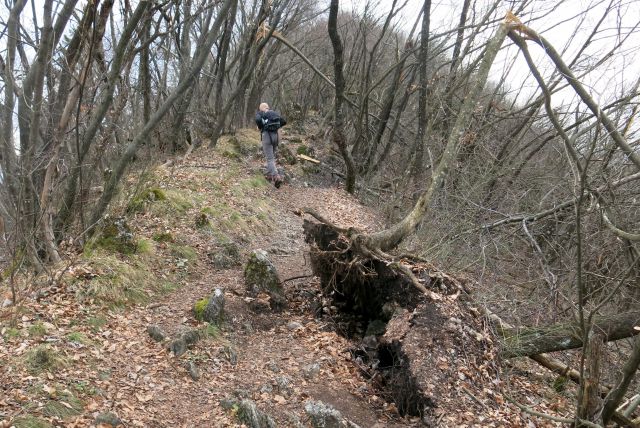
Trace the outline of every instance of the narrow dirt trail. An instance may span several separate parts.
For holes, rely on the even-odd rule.
[[[154,211],[155,199],[146,201],[147,208],[128,218],[135,234],[148,242],[156,241],[144,274],[150,282],[162,283],[179,278],[168,293],[153,292],[147,303],[106,310],[103,302],[79,297],[100,277],[109,278],[108,272],[83,259],[71,268],[62,270],[73,278],[38,291],[39,299],[26,298],[17,312],[11,308],[0,309],[0,427],[76,427],[95,426],[96,416],[112,411],[126,427],[241,427],[236,408],[227,406],[228,399],[248,399],[273,418],[278,427],[310,427],[304,404],[319,400],[339,410],[344,417],[364,428],[422,426],[419,418],[401,417],[392,403],[384,399],[351,358],[354,344],[338,334],[328,302],[321,297],[318,281],[311,273],[301,219],[294,211],[309,206],[337,225],[370,230],[382,227],[373,210],[363,206],[340,188],[305,184],[298,167],[291,183],[277,190],[260,177],[262,156],[242,156],[223,145],[213,150],[203,150],[187,162],[154,170],[156,185],[179,203]],[[272,312],[266,297],[251,298],[246,294],[242,269],[249,253],[256,249],[266,250],[284,282],[287,306],[282,312]],[[194,318],[194,302],[209,296],[217,287],[224,291],[226,318],[222,328],[209,328]],[[179,357],[167,350],[167,344],[153,341],[146,328],[156,325],[173,338],[184,332],[197,330],[208,334]],[[215,268],[209,256],[219,248],[219,233],[233,237],[240,251],[241,263],[231,268]],[[43,347],[52,350],[64,360],[36,373],[28,367],[35,350]],[[160,232],[193,251],[194,259],[186,262],[171,252],[171,244],[155,240]],[[206,212],[217,218],[215,228],[204,232],[193,225]],[[481,407],[472,397],[462,396],[470,421]],[[115,260],[137,269],[136,257],[118,256]],[[22,423],[28,417],[38,418],[42,425]],[[197,369],[196,381],[189,373],[188,367]],[[519,426],[511,424],[493,423],[486,426]],[[35,326],[44,331],[32,335]],[[247,152],[257,154],[253,145]],[[183,203],[188,196],[193,203]]]
[[[220,406],[221,399],[234,396],[252,399],[281,426],[295,426],[297,420],[304,425],[304,403],[308,400],[320,400],[337,408],[344,416],[363,427],[380,426],[406,426],[406,422],[392,422],[392,413],[384,412],[385,403],[374,394],[349,359],[349,342],[332,331],[327,331],[314,317],[309,307],[310,299],[317,291],[312,278],[289,281],[285,286],[289,307],[281,313],[252,311],[243,295],[242,268],[223,270],[202,269],[199,278],[149,306],[136,308],[112,319],[106,327],[113,333],[109,338],[111,360],[106,369],[110,374],[105,400],[100,411],[111,410],[133,426],[239,426],[233,415]],[[302,232],[302,219],[292,213],[296,207],[311,206],[339,223],[349,218],[373,219],[372,215],[339,189],[303,188],[293,185],[277,190],[269,189],[278,206],[277,223],[272,234],[251,245],[273,251],[271,258],[283,279],[312,274],[304,256],[306,249]],[[195,326],[191,310],[195,301],[210,294],[215,286],[224,289],[229,320],[219,338],[202,341],[180,358],[174,357],[145,334],[147,325],[155,324],[170,333]],[[197,381],[192,380],[184,367],[185,361],[195,361],[202,377]]]

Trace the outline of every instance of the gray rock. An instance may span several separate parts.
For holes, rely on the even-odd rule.
[[[188,361],[185,365],[185,367],[191,378],[195,381],[199,380],[201,376],[198,368],[196,364],[192,361]]]
[[[302,371],[303,376],[306,380],[310,380],[314,378],[320,371],[320,365],[317,363],[314,363],[303,366]]]
[[[174,356],[178,357],[184,354],[187,350],[187,346],[185,342],[182,338],[178,338],[170,343],[169,348],[174,355]]]
[[[191,348],[194,345],[201,339],[201,335],[199,331],[197,330],[187,330],[180,333],[179,338],[184,341],[185,344],[187,348]]]
[[[167,336],[166,334],[159,326],[155,325],[150,325],[147,327],[147,331],[150,336],[154,341],[158,342],[162,342]]]
[[[267,364],[267,366],[272,372],[277,373],[281,371],[281,370],[277,363],[273,361],[269,361]]]
[[[282,396],[286,397],[290,397],[294,392],[291,379],[286,376],[278,376],[275,380],[278,391]]]
[[[239,405],[237,416],[239,420],[250,428],[276,428],[276,424],[270,416],[259,410],[253,401],[245,399]]]
[[[220,249],[214,252],[208,254],[209,259],[213,266],[218,269],[227,269],[232,267],[241,265],[240,252],[239,246],[233,242],[222,244]]]
[[[237,389],[233,392],[234,396],[235,396],[240,399],[247,398],[251,395],[249,391],[245,389]]]
[[[358,428],[358,425],[345,419],[338,410],[320,401],[308,401],[305,405],[305,410],[310,420],[312,427],[317,428]]]
[[[208,302],[203,312],[203,320],[215,325],[219,325],[223,322],[224,318],[224,314],[225,298],[223,293],[221,289],[216,288],[212,294],[209,298]]]
[[[294,331],[298,329],[303,328],[303,326],[301,323],[294,321],[292,321],[287,324],[287,329],[291,331]]]
[[[303,424],[298,416],[292,413],[288,414],[290,426],[294,428],[305,428],[305,425]]]
[[[234,409],[232,408],[237,405],[237,401],[229,398],[225,398],[221,400],[220,401],[220,405],[223,409],[228,410]]]
[[[106,412],[98,415],[95,420],[96,425],[104,424],[109,426],[116,427],[123,424],[122,420],[113,412]]]
[[[268,384],[264,384],[260,389],[260,392],[261,394],[266,393],[271,393],[273,392],[273,388],[272,385]]]
[[[11,299],[8,298],[4,300],[1,307],[4,308],[11,306],[13,303]]]
[[[245,283],[248,293],[254,296],[261,292],[267,293],[272,298],[270,302],[272,309],[281,309],[286,302],[284,291],[279,276],[275,267],[268,257],[266,251],[259,249],[252,252],[245,267],[244,273]]]
[[[226,359],[234,366],[237,364],[238,360],[238,355],[236,350],[234,347],[226,345],[220,350],[220,354]]]

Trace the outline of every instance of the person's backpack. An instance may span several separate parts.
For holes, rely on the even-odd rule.
[[[286,123],[282,117],[275,111],[269,110],[262,114],[262,122],[263,126],[262,129],[266,131],[273,132],[277,131],[281,127]]]

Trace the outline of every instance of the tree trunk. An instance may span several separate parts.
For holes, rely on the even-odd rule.
[[[529,356],[538,354],[579,348],[583,346],[583,339],[580,334],[578,325],[574,323],[562,323],[544,327],[508,330],[505,331],[505,348],[501,354],[504,358],[509,358],[521,356]],[[593,330],[602,332],[605,341],[613,341],[633,336],[640,333],[633,328],[640,324],[640,309],[608,317],[595,317],[593,323]]]
[[[636,337],[633,349],[631,355],[622,370],[621,378],[614,388],[606,398],[602,414],[602,418],[605,425],[612,419],[617,408],[624,398],[624,396],[640,365],[640,337]],[[639,321],[636,318],[636,327]]]
[[[598,423],[599,412],[601,407],[600,390],[600,365],[602,354],[602,349],[604,342],[604,335],[600,332],[592,330],[588,336],[588,342],[583,352],[584,358],[584,371],[581,380],[578,402],[578,408],[576,413],[577,419]],[[576,426],[585,426],[578,422]]]
[[[417,183],[423,175],[424,170],[423,166],[426,132],[428,127],[427,118],[427,88],[428,84],[427,67],[427,62],[429,50],[429,40],[430,22],[431,0],[424,0],[423,9],[423,20],[421,34],[421,42],[418,60],[419,74],[419,97],[418,104],[417,133],[413,152],[414,156],[411,171],[411,176],[415,178]]]
[[[337,30],[337,18],[339,6],[339,0],[331,0],[329,17],[328,22],[328,31],[332,44],[334,55],[335,90],[334,111],[334,125],[332,138],[339,150],[345,163],[346,169],[346,179],[345,188],[347,192],[352,193],[355,191],[356,171],[354,162],[348,149],[343,129],[344,125],[343,109],[344,97],[344,92],[346,83],[343,71],[343,45]]]

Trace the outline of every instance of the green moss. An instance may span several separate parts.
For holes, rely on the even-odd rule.
[[[61,357],[57,351],[46,345],[40,345],[27,353],[26,360],[27,367],[31,373],[38,374],[47,371],[56,369],[64,365],[66,362],[63,357]]]
[[[209,300],[208,298],[204,298],[204,299],[199,300],[194,304],[194,308],[193,309],[196,320],[201,321],[203,320],[204,314],[205,309],[208,304]]]
[[[153,234],[152,239],[157,242],[175,242],[175,238],[174,237],[171,233],[167,232],[159,232]]]
[[[29,334],[30,337],[35,338],[44,336],[47,332],[45,326],[40,322],[36,322],[36,323],[30,326],[28,330]]]
[[[221,337],[221,332],[219,326],[212,324],[207,323],[207,325],[203,327],[199,330],[200,337],[203,338],[217,339]]]
[[[47,421],[34,416],[29,415],[25,415],[17,418],[12,422],[12,426],[16,428],[53,428],[53,426]]]
[[[156,187],[152,187],[142,191],[138,194],[134,196],[127,206],[127,212],[137,212],[144,211],[147,203],[158,201],[163,201],[167,199],[166,191],[162,189]]]

